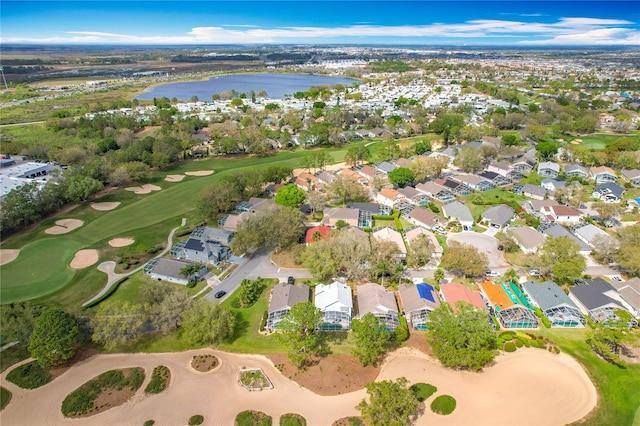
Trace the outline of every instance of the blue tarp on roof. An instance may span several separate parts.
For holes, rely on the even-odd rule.
[[[428,300],[433,303],[435,303],[435,300],[433,295],[434,293],[434,288],[430,285],[426,283],[421,283],[416,285],[419,294],[422,299],[424,299]]]

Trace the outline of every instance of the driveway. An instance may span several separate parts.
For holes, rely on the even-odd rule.
[[[491,236],[470,231],[466,231],[459,233],[449,234],[447,241],[447,245],[454,241],[471,245],[477,248],[481,253],[485,253],[488,257],[489,263],[489,268],[501,272],[505,272],[512,267],[504,259],[502,251],[498,250],[499,241],[495,238]]]

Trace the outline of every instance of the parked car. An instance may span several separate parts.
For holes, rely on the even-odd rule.
[[[621,277],[617,276],[615,276],[611,277],[612,280],[618,282],[622,282],[624,281]]]
[[[528,271],[529,275],[533,277],[540,277],[541,275],[541,274],[538,270],[534,269],[532,269]]]
[[[488,270],[490,271],[485,271],[485,276],[488,277],[499,277],[500,275],[500,273],[496,271],[492,271]]]
[[[214,296],[214,297],[218,299],[222,298],[225,294],[226,296],[226,291],[221,290],[221,291],[216,292]]]
[[[289,276],[287,280],[287,284],[293,285],[295,282],[295,278],[293,276]]]
[[[504,246],[503,244],[499,244],[498,246],[498,250],[502,251],[504,250]]]

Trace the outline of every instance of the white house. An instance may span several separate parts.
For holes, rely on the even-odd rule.
[[[353,304],[351,288],[338,280],[329,285],[319,284],[315,287],[315,298],[314,302],[316,307],[319,308],[323,315],[322,323],[319,327],[320,330],[329,331],[348,331],[351,327],[351,321],[353,314]]]

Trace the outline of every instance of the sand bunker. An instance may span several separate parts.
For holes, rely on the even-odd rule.
[[[94,209],[100,211],[107,211],[112,210],[119,206],[122,203],[118,202],[102,202],[98,203],[92,203],[91,206]]]
[[[81,220],[75,219],[62,219],[55,222],[56,226],[51,227],[45,230],[45,233],[49,234],[54,235],[64,234],[72,231],[82,226],[85,223]]]
[[[112,247],[123,247],[128,246],[134,243],[135,240],[131,238],[116,238],[111,240],[107,243]]]
[[[185,175],[192,176],[205,176],[213,174],[215,172],[212,170],[204,170],[200,171],[186,172]]]
[[[168,182],[178,182],[182,181],[185,177],[185,175],[167,175],[164,180]]]
[[[0,265],[4,265],[16,259],[20,252],[20,250],[18,249],[0,249]]]
[[[125,188],[125,190],[133,192],[136,194],[147,194],[153,191],[158,191],[162,189],[161,187],[154,185],[150,184],[146,184],[138,187],[129,187]]]
[[[74,269],[81,269],[85,268],[94,264],[99,260],[98,251],[94,249],[86,249],[77,251],[69,266]]]

